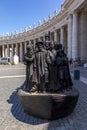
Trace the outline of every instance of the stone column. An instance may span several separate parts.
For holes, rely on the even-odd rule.
[[[67,54],[68,52],[68,28],[69,27],[65,26],[64,31],[64,47],[63,45],[65,53]]]
[[[50,40],[52,43],[53,38],[52,40],[52,32],[50,32]]]
[[[7,46],[7,57],[10,57],[10,49],[8,43]]]
[[[24,53],[28,52],[27,51],[27,42],[25,40],[24,45]]]
[[[61,32],[60,37],[61,35],[60,40],[60,42],[63,46],[64,44],[64,29],[65,28],[61,27]]]
[[[37,41],[39,42],[42,41],[42,38],[40,37],[39,36]]]
[[[45,41],[45,36],[43,36],[43,41]]]
[[[2,57],[6,56],[5,55],[5,47],[6,46],[2,45]]]
[[[14,47],[12,43],[11,48],[12,53],[11,51],[12,55],[11,53],[12,58],[14,55]]]
[[[7,48],[5,44],[4,56],[7,57]]]
[[[0,46],[0,57],[2,57],[2,46]]]
[[[40,38],[39,36],[38,41],[41,41],[41,37]]]
[[[58,30],[58,45],[60,42],[60,32]]]
[[[87,62],[87,10],[82,10],[80,18],[80,19],[79,23],[80,21],[79,30],[79,56],[84,63]]]
[[[35,38],[34,41],[34,47],[35,49],[36,40]]]
[[[23,60],[23,46],[21,41],[20,46],[20,62],[24,61]]]
[[[18,43],[16,43],[16,54],[18,57]]]
[[[73,27],[72,31],[73,29],[72,36],[73,37],[72,44],[72,57],[73,59],[78,58],[78,14],[75,12],[74,11],[73,18]]]
[[[31,40],[30,39],[29,44],[31,44]]]
[[[57,42],[58,41],[57,30],[55,30],[54,33],[54,41]]]
[[[69,59],[72,58],[72,15],[70,15],[68,23],[68,57]]]

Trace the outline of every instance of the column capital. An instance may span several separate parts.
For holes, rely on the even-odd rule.
[[[73,15],[71,13],[68,18],[68,21],[71,21],[73,19]]]
[[[72,14],[73,15],[78,14],[78,13],[75,9]]]
[[[78,14],[79,13],[75,12],[73,14],[73,20],[77,19],[78,18]]]
[[[87,15],[87,11],[86,10],[82,10],[81,14],[83,15]]]
[[[55,28],[54,33],[57,32],[57,28],[56,30]]]

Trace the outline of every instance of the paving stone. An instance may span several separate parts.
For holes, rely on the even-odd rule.
[[[23,109],[18,98],[17,93],[18,91],[22,86],[25,80],[25,77],[21,77],[21,78],[11,78],[0,79],[0,130],[87,130],[87,84],[86,84],[79,80],[78,81],[74,80],[73,79],[74,85],[79,91],[80,92],[80,96],[76,107],[73,113],[67,117],[58,120],[52,121],[44,120],[37,118],[31,116],[26,114]],[[3,74],[0,73],[0,76],[9,74],[10,75],[14,74],[14,73],[18,75],[24,74],[25,70],[25,66],[23,65],[18,65],[16,66],[0,66],[0,71],[2,68],[6,70],[4,71],[3,69]],[[83,68],[79,68],[81,71],[81,76],[85,78],[87,78],[87,70],[86,70]],[[73,70],[70,71],[73,73]],[[15,67],[15,71],[14,69]],[[10,72],[9,70],[10,68]]]

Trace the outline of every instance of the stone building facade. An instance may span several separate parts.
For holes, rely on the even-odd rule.
[[[72,58],[74,59],[80,57],[82,61],[87,61],[87,0],[65,0],[65,1],[61,6],[61,12],[59,13],[56,12],[54,16],[47,21],[44,18],[44,23],[42,24],[40,24],[36,27],[35,25],[33,29],[26,31],[25,29],[25,32],[9,36],[10,35],[8,35],[4,37],[0,37],[0,57],[8,57],[12,56],[16,53],[19,57],[20,62],[24,61],[23,60],[23,56],[26,51],[27,44],[34,44],[40,39],[44,40],[44,35],[50,31],[51,42],[52,40],[52,42],[56,41],[59,45],[59,43],[63,44],[65,51],[66,52],[69,59]]]

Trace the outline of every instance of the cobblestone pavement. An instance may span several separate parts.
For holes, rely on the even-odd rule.
[[[21,77],[8,78],[4,77],[1,79],[0,80],[0,130],[87,130],[87,84],[85,84],[82,82],[77,80],[72,82],[74,82],[74,86],[79,90],[80,94],[80,96],[76,107],[73,113],[69,116],[68,117],[53,121],[44,120],[36,118],[35,118],[24,113],[23,109],[19,101],[17,94],[18,91],[22,86],[25,80],[25,77],[23,77],[19,76]],[[15,74],[20,75],[24,75],[25,69],[26,68],[22,65],[18,66],[0,66],[0,77],[6,75],[11,75],[11,76]],[[81,73],[81,77],[85,75]],[[83,73],[83,69],[81,68],[80,69]],[[6,69],[5,71],[3,70]]]

